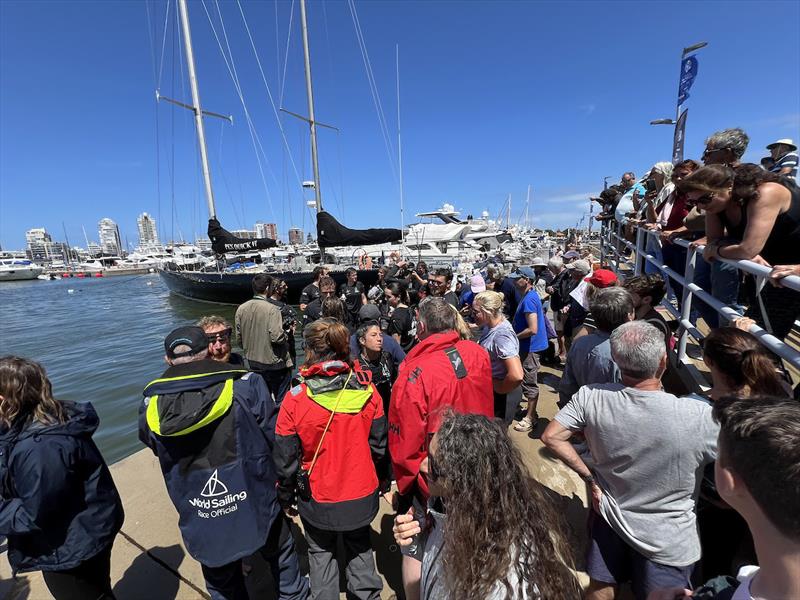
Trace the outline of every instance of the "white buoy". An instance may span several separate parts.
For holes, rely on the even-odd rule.
[[[148,286],[152,286],[154,284],[150,281],[149,281],[145,284]]]
[[[67,290],[67,293],[70,294],[74,293],[75,290],[71,288]]]

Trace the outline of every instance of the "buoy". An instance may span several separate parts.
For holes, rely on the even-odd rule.
[[[74,289],[71,288],[67,290],[68,294],[70,294],[74,293]]]
[[[149,281],[145,284],[148,286],[152,286],[154,284],[150,281]]]

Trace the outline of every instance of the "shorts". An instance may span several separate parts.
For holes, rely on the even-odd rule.
[[[663,565],[650,560],[639,553],[622,539],[610,526],[603,517],[591,510],[589,523],[590,531],[590,545],[588,550],[586,571],[592,580],[615,585],[630,582],[636,600],[645,600],[651,591],[661,588],[677,587],[692,588],[690,578],[694,569],[694,564],[682,567]]]
[[[409,557],[422,563],[422,561],[425,544],[425,538],[424,534],[425,530],[427,511],[427,507],[414,495],[411,503],[414,519],[419,522],[421,533],[416,534],[412,539],[412,544],[405,546],[400,546],[401,555]],[[401,501],[399,514],[403,514],[409,509],[407,504],[404,508]]]
[[[557,333],[564,333],[564,325],[570,315],[567,313],[563,313],[559,311],[554,311],[554,327]]]
[[[535,352],[527,352],[529,353],[520,352],[520,358],[522,362],[523,371],[522,392],[523,400],[532,401],[537,401],[539,396],[538,377],[538,373],[540,369],[539,355]]]

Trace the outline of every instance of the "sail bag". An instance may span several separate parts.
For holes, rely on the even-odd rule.
[[[378,244],[395,242],[402,240],[402,233],[400,229],[386,228],[351,229],[341,225],[329,212],[323,211],[317,214],[317,232],[319,245],[324,247],[343,246],[357,246]]]
[[[216,219],[209,219],[208,230],[208,236],[212,243],[212,248],[215,253],[219,254],[223,254],[227,252],[238,252],[265,249],[276,246],[278,242],[274,239],[266,238],[247,239],[235,236],[221,226],[220,222]]]

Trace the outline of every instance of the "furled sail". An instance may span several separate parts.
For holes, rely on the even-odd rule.
[[[324,247],[345,246],[358,246],[396,242],[402,240],[402,233],[400,229],[387,228],[351,229],[341,225],[329,212],[324,211],[317,213],[317,232],[319,245]]]
[[[209,218],[208,235],[212,243],[212,248],[215,253],[219,254],[223,254],[227,252],[236,252],[266,249],[277,245],[277,241],[269,238],[260,238],[252,239],[242,238],[235,236],[223,228],[218,220]]]

